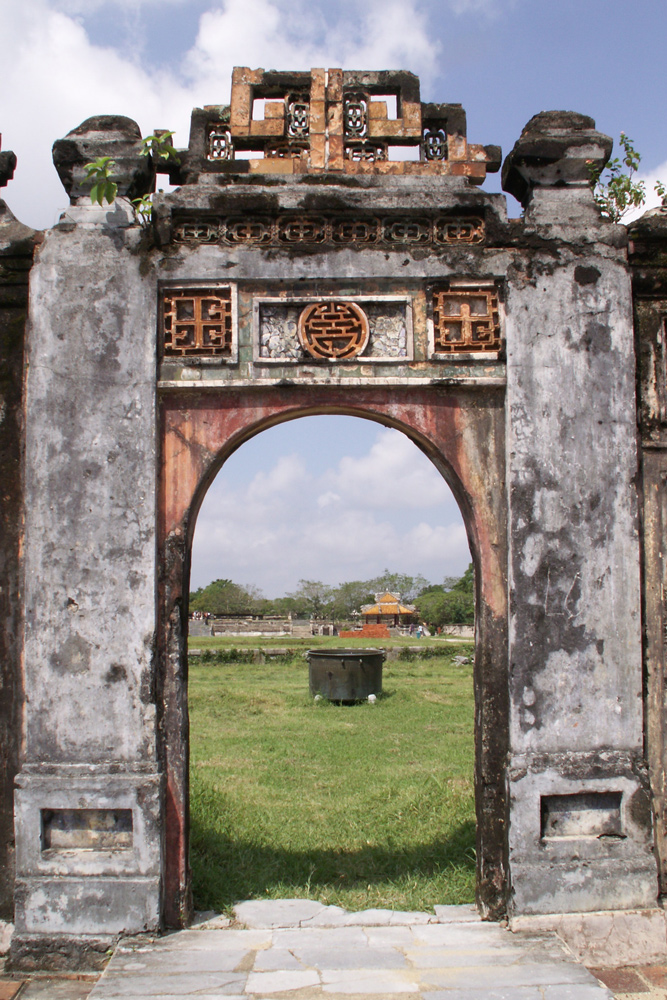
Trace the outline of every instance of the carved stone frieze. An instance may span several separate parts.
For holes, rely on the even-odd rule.
[[[232,246],[241,245],[275,247],[295,245],[319,245],[390,248],[402,249],[408,246],[435,247],[462,244],[482,244],[485,240],[485,223],[481,216],[395,217],[361,217],[357,218],[302,214],[293,216],[195,217],[180,217],[175,220],[172,236],[173,242],[185,244],[205,243]]]

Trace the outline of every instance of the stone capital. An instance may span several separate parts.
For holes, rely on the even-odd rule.
[[[86,180],[85,165],[107,155],[113,161],[109,178],[118,185],[117,196],[124,196],[130,199],[139,198],[153,190],[155,178],[155,167],[151,156],[145,155],[142,145],[140,128],[132,119],[117,115],[103,115],[87,119],[64,138],[56,141],[53,147],[53,161],[62,183],[72,202],[89,195],[91,186]]]
[[[563,189],[589,187],[592,171],[604,167],[611,153],[613,143],[611,138],[596,130],[594,119],[576,112],[562,111],[547,111],[535,115],[524,128],[519,139],[505,160],[502,171],[502,186],[505,191],[515,196],[526,209],[536,188]]]

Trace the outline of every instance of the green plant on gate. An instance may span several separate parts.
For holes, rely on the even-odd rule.
[[[591,165],[590,180],[595,201],[601,211],[603,218],[615,223],[621,222],[624,216],[633,209],[642,207],[646,199],[645,181],[634,179],[642,157],[635,149],[632,140],[622,131],[618,139],[624,155],[609,160],[605,167],[599,168]],[[667,208],[667,189],[661,181],[655,181],[654,190],[661,199],[663,209]]]
[[[175,150],[172,142],[172,138],[175,133],[172,131],[164,130],[145,137],[141,140],[143,148],[142,154],[148,156],[155,155],[158,159],[170,160],[176,165],[180,164],[180,159]]]
[[[656,194],[660,197],[661,201],[661,210],[667,210],[667,187],[660,181],[656,181],[654,187]]]
[[[84,165],[86,176],[84,183],[91,183],[90,196],[92,202],[102,205],[105,200],[110,206],[115,200],[118,188],[117,184],[111,180],[111,174],[116,162],[110,157],[104,156]],[[141,140],[142,148],[141,155],[148,157],[155,156],[160,159],[171,161],[177,165],[181,162],[171,142],[174,132],[166,130],[145,137]],[[133,199],[132,203],[142,225],[147,225],[151,222],[153,208],[152,195],[148,193],[139,198]]]
[[[171,161],[176,165],[180,164],[180,160],[173,146],[172,139],[174,132],[165,130],[147,136],[142,139],[142,156],[154,156],[162,160]],[[139,220],[144,227],[148,226],[151,222],[153,210],[153,196],[150,192],[132,201]]]
[[[104,156],[92,162],[85,164],[84,168],[87,173],[84,183],[91,183],[90,197],[93,204],[97,202],[101,207],[105,200],[111,205],[115,199],[117,191],[117,184],[109,178],[116,162],[110,157]]]
[[[132,203],[135,208],[136,215],[143,226],[147,226],[151,222],[153,209],[152,194],[148,193],[139,198],[133,199]]]

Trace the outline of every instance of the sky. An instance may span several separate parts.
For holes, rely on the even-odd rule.
[[[403,433],[360,418],[320,416],[303,418],[266,430],[245,444],[228,459],[209,490],[200,511],[193,546],[193,587],[204,584],[220,575],[220,553],[224,553],[224,564],[235,566],[235,581],[258,584],[267,596],[277,596],[295,588],[299,579],[319,580],[328,583],[370,579],[387,569],[415,576],[420,573],[430,581],[441,582],[444,576],[460,576],[471,559],[458,506],[440,473]]]
[[[187,146],[191,107],[228,102],[233,65],[288,70],[316,66],[355,69],[409,69],[421,76],[422,100],[462,103],[467,113],[469,140],[501,145],[506,156],[532,114],[549,109],[575,110],[593,116],[599,129],[615,138],[625,130],[642,156],[641,174],[650,192],[657,177],[667,181],[667,75],[664,71],[667,3],[662,0],[163,0],[0,0],[0,33],[3,71],[0,75],[0,128],[3,149],[13,149],[18,158],[17,174],[1,194],[22,222],[43,229],[55,223],[68,202],[51,162],[51,144],[92,114],[123,114],[135,119],[145,135],[160,127],[174,130],[176,146]],[[302,418],[259,435],[228,460],[201,507],[193,550],[193,587],[222,576],[258,586],[271,598],[294,588],[301,577],[331,582],[372,577],[383,569],[422,574],[435,583],[464,571],[469,560],[464,531],[453,498],[427,459],[399,433],[353,418]],[[489,176],[484,188],[500,191],[500,175]],[[519,216],[521,207],[509,197],[509,215]]]

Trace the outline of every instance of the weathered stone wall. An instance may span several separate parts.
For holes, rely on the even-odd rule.
[[[21,670],[20,550],[22,537],[22,459],[24,338],[28,299],[28,279],[33,257],[35,233],[15,220],[4,201],[0,200],[0,863],[0,918],[13,919],[14,857],[13,785],[18,766],[20,739]]]
[[[17,781],[17,828],[22,847],[18,855],[15,957],[37,936],[58,933],[101,935],[157,927],[160,919],[161,827],[160,777],[157,769],[154,645],[155,641],[156,507],[154,296],[143,275],[142,230],[118,228],[103,218],[103,226],[62,224],[47,233],[32,277],[26,413],[25,540],[25,692],[27,705],[22,768]],[[49,854],[39,837],[45,810],[131,810],[133,850]]]
[[[657,886],[652,852],[646,767],[644,758],[641,652],[640,560],[636,482],[638,468],[631,288],[626,259],[625,230],[601,222],[586,180],[584,161],[580,184],[534,184],[526,195],[525,241],[533,241],[534,250],[518,253],[508,276],[507,317],[507,396],[510,559],[509,595],[511,732],[510,853],[513,911],[521,913],[648,906],[655,902]],[[539,155],[541,135],[530,135],[530,125],[511,156]],[[581,119],[577,127],[594,144],[590,120]],[[553,115],[554,137],[564,123]],[[582,838],[573,852],[571,836]]]

